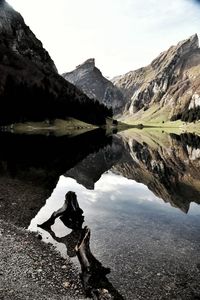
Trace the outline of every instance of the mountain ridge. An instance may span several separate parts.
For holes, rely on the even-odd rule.
[[[95,58],[90,58],[81,64],[77,66],[74,70],[70,72],[64,73],[62,75],[66,80],[70,82],[76,86],[86,94],[89,98],[93,99],[93,98],[110,108],[112,107],[113,111],[115,115],[120,113],[125,104],[125,100],[122,92],[118,88],[113,85],[113,83],[103,76],[101,71],[95,66]]]
[[[58,119],[64,119],[67,117],[75,118],[90,124],[99,125],[106,124],[106,117],[112,117],[112,111],[107,108],[102,104],[91,100],[76,87],[62,78],[58,73],[54,63],[47,52],[43,47],[41,43],[25,23],[21,15],[13,9],[10,5],[3,1],[1,2],[0,17],[0,125],[5,125],[19,122],[51,120]]]
[[[138,119],[142,118],[146,113],[153,105],[157,105],[157,111],[150,115],[149,120],[158,117],[159,109],[163,109],[163,113],[168,114],[162,121],[182,119],[188,110],[195,105],[190,103],[197,103],[199,98],[200,89],[198,88],[200,80],[200,51],[198,37],[196,33],[194,35],[180,42],[176,46],[171,46],[168,50],[163,52],[147,66],[113,78],[112,81],[124,94],[127,100],[127,103],[123,112],[124,115]]]

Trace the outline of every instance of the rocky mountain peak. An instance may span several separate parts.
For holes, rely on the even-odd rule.
[[[73,84],[86,94],[89,98],[94,99],[105,105],[113,110],[114,114],[120,113],[125,104],[125,99],[121,91],[117,87],[113,85],[113,83],[103,76],[101,72],[95,65],[95,58],[90,58],[81,64],[77,66],[75,70],[62,74],[63,77],[68,81]]]
[[[163,52],[157,57],[147,66],[113,79],[113,83],[122,91],[128,101],[124,112],[128,115],[134,115],[134,120],[138,117],[141,122],[141,117],[147,122],[148,122],[154,119],[164,122],[168,120],[175,120],[182,117],[185,111],[191,108],[199,106],[199,88],[200,77],[199,73],[200,63],[200,53],[199,42],[197,34],[195,34],[171,47],[167,50]],[[150,107],[153,112],[153,116],[149,111]]]
[[[175,65],[179,60],[182,57],[188,53],[199,48],[199,42],[197,34],[195,34],[189,37],[189,38],[179,42],[177,45],[173,46],[171,46],[168,50],[161,53],[157,58],[152,61],[151,66],[159,71],[164,67],[164,70],[166,70],[165,68],[168,64],[171,68],[171,65],[175,66]]]
[[[84,62],[76,67],[76,69],[81,69],[79,68],[83,69],[87,69],[92,71],[93,69],[94,71],[95,65],[95,59],[93,58],[89,58],[91,59],[88,59]]]
[[[187,39],[178,43],[177,47],[181,47],[185,49],[190,50],[199,48],[199,41],[198,36],[199,35],[195,34],[191,36]]]
[[[1,9],[0,10],[0,46],[4,47],[6,46],[9,50],[18,55],[31,61],[41,68],[45,68],[50,71],[57,72],[56,66],[50,57],[48,53],[43,47],[42,43],[38,40],[30,29],[25,23],[23,17],[11,7],[8,3],[3,0],[0,0]]]

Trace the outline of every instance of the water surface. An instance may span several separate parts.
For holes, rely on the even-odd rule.
[[[31,223],[30,230],[37,230],[37,224],[41,224],[50,217],[53,212],[63,206],[65,193],[74,190],[78,197],[79,205],[84,210],[85,222],[92,230],[91,248],[97,259],[111,268],[111,273],[108,277],[121,294],[127,299],[149,298],[158,299],[161,292],[163,298],[194,297],[199,291],[199,284],[196,280],[196,276],[199,275],[200,225],[200,216],[199,197],[195,198],[199,191],[196,187],[191,185],[191,176],[195,183],[200,179],[197,171],[199,160],[199,150],[182,143],[177,145],[177,139],[170,139],[164,147],[154,145],[150,147],[146,142],[139,142],[129,137],[127,145],[132,146],[128,153],[122,152],[119,161],[115,161],[116,153],[120,148],[115,145],[119,140],[113,142],[109,155],[107,148],[87,158],[68,172],[75,179],[65,176],[61,176],[55,189],[45,205]],[[58,219],[52,227],[56,237],[61,238],[59,243],[48,234],[41,231],[47,241],[51,241],[64,256],[67,252],[68,241],[65,237],[70,234],[70,230]],[[105,171],[97,181],[93,183],[99,170],[104,164],[111,169]],[[139,175],[141,181],[148,181],[152,191],[144,184],[128,178],[132,177],[138,180]],[[186,171],[189,166],[188,181],[186,186]],[[184,194],[193,193],[189,199],[185,199]],[[177,165],[176,169],[171,168],[170,164]],[[79,170],[85,173],[80,176]],[[167,197],[162,199],[162,194]],[[191,172],[195,169],[195,175]],[[72,252],[67,253],[73,256]],[[140,175],[145,174],[145,178]],[[191,201],[195,199],[197,203]]]
[[[87,225],[91,231],[91,250],[96,259],[112,271],[107,276],[110,283],[118,293],[115,299],[199,299],[200,295],[200,205],[200,139],[197,135],[187,134],[178,135],[154,132],[148,133],[127,131],[104,139],[101,133],[101,142],[98,144],[94,134],[86,136],[88,142],[84,144],[84,137],[76,138],[62,142],[62,155],[57,151],[54,159],[39,167],[29,165],[22,168],[21,160],[15,169],[15,175],[8,178],[10,183],[18,180],[26,186],[26,194],[30,191],[27,186],[35,182],[34,172],[40,175],[39,186],[42,191],[37,190],[40,200],[35,207],[28,204],[29,229],[33,231],[39,231],[46,242],[52,243],[63,256],[69,255],[75,263],[78,263],[74,249],[75,245],[73,230],[67,228],[58,217],[51,227],[51,231],[45,230],[37,226],[48,220],[53,213],[63,206],[65,194],[69,191],[75,191],[84,216],[84,222],[83,226]],[[64,153],[70,146],[71,150],[65,158]],[[32,174],[27,183],[27,174]],[[96,146],[90,147],[96,140]],[[17,222],[22,220],[18,217]]]

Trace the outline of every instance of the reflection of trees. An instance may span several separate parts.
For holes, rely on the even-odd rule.
[[[195,134],[189,133],[183,133],[179,135],[175,134],[170,134],[171,137],[175,140],[176,140],[182,144],[182,146],[189,146],[193,148],[193,149],[197,149],[200,148],[200,136]]]
[[[65,202],[63,207],[53,213],[49,219],[42,224],[38,226],[47,231],[56,241],[61,242],[65,244],[67,248],[67,252],[70,257],[77,255],[81,266],[81,277],[82,281],[87,297],[91,297],[96,300],[101,299],[116,299],[122,300],[123,298],[108,280],[106,275],[110,273],[110,269],[103,266],[95,257],[92,253],[90,249],[90,237],[91,233],[89,228],[87,226],[82,228],[83,221],[84,223],[83,210],[79,206],[76,195],[75,193],[70,191],[66,194],[65,198]],[[57,237],[51,228],[57,218],[61,220],[65,226],[72,229],[72,232],[64,237],[60,238]]]
[[[90,154],[94,153],[112,143],[112,136],[106,136],[104,129],[96,129],[74,136],[60,136],[37,134],[30,135],[20,134],[14,134],[7,132],[0,132],[1,147],[0,148],[0,181],[1,179],[0,191],[1,197],[5,199],[1,204],[1,217],[7,221],[21,227],[28,227],[30,222],[45,203],[47,198],[49,198],[55,188],[60,176],[72,168]],[[15,199],[16,207],[7,203],[12,203],[14,194],[16,195]]]

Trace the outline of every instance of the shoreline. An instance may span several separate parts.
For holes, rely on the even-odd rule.
[[[86,299],[80,278],[78,269],[70,260],[70,258],[64,259],[60,255],[54,248],[54,247],[41,241],[40,236],[31,232],[8,223],[0,219],[0,298],[5,300],[10,299],[20,300],[27,299],[56,299],[70,300],[77,299]]]
[[[110,124],[99,126],[92,125],[72,118],[67,119],[69,120],[63,120],[59,119],[55,120],[51,123],[46,121],[42,122],[32,122],[20,123],[12,124],[4,126],[0,126],[0,132],[10,132],[16,134],[38,134],[47,135],[64,136],[62,135],[74,136],[79,135],[86,132],[102,128],[108,134],[127,130],[131,129],[144,130],[151,130],[164,131],[170,133],[175,133],[179,134],[188,132],[189,133],[195,133],[200,134],[200,121],[189,123],[179,121],[175,121],[171,122],[169,121],[162,123],[146,122],[141,119],[141,121],[136,123],[136,122],[125,123],[123,120],[117,120],[117,124]]]

